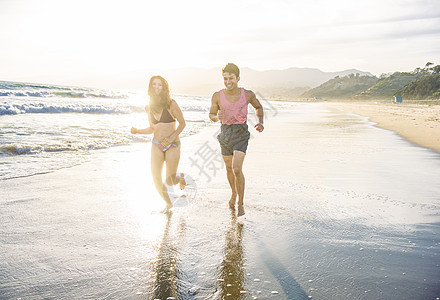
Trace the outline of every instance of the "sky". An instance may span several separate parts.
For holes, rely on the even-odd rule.
[[[440,65],[440,0],[270,0],[224,0],[220,1],[200,0],[120,0],[0,0],[0,80],[73,84],[85,84],[89,78],[105,78],[109,76],[145,70],[166,70],[186,67],[219,68],[229,62],[257,70],[286,69],[290,67],[316,68],[329,73],[353,68],[377,75],[398,71],[411,71],[430,62]]]

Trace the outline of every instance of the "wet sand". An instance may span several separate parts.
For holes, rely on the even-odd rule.
[[[215,124],[200,134],[182,139],[181,168],[190,183],[184,197],[174,189],[176,207],[171,215],[159,214],[163,204],[152,186],[149,172],[149,144],[101,151],[89,162],[75,167],[37,176],[0,181],[0,216],[2,223],[0,238],[0,299],[78,298],[151,299],[315,299],[434,299],[440,295],[440,155],[428,149],[416,146],[390,131],[377,128],[367,118],[328,108],[320,104],[297,104],[292,111],[278,111],[267,118],[265,131],[260,134],[253,131],[244,166],[246,181],[246,217],[237,219],[227,207],[229,188],[217,151]]]
[[[370,117],[370,120],[376,123],[378,127],[391,130],[397,133],[408,140],[421,146],[429,148],[440,153],[440,105],[434,105],[430,106],[426,105],[402,104],[393,103],[381,104],[364,103],[360,102],[354,103],[338,102],[340,103],[328,103],[327,107],[339,109],[342,111],[351,112],[363,116]]]

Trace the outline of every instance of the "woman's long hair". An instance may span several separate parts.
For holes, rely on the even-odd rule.
[[[172,101],[170,94],[169,84],[168,83],[162,76],[157,75],[152,77],[151,78],[149,82],[148,93],[148,94],[150,98],[150,106],[151,110],[155,113],[159,113],[160,112],[164,109],[169,109]],[[153,81],[156,79],[160,79],[162,83],[162,90],[160,94],[156,96],[156,94],[153,87]]]

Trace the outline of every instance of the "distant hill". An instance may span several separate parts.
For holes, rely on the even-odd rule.
[[[413,100],[440,99],[440,65],[432,67],[433,63],[427,63],[424,68],[417,68],[411,72],[396,72],[389,75],[382,74],[380,78],[373,76],[363,76],[359,74],[352,74],[342,77],[338,76],[329,80],[317,87],[304,92],[300,97],[305,98],[337,99],[370,100],[391,99],[395,96],[399,96],[404,99]]]
[[[407,85],[398,91],[393,94],[396,96],[400,96],[406,99],[420,100],[429,99],[440,99],[440,74],[429,74],[421,77],[411,82]]]
[[[188,67],[169,70],[147,69],[141,69],[119,73],[107,73],[99,76],[84,74],[80,77],[76,78],[71,78],[70,85],[73,83],[77,86],[100,88],[142,90],[146,91],[149,78],[154,75],[162,75],[170,84],[172,94],[181,94],[211,96],[214,92],[224,88],[221,71],[221,66],[218,67],[208,69]],[[313,68],[291,68],[280,70],[257,71],[249,68],[243,67],[241,70],[241,80],[239,85],[252,90],[269,99],[291,99],[296,98],[307,90],[311,88],[315,87],[336,76],[344,76],[351,74],[371,75],[370,73],[354,69],[345,70],[336,72],[326,72]],[[65,82],[50,81],[47,83],[66,84]]]
[[[341,77],[338,76],[322,84],[321,85],[306,92],[301,95],[302,98],[313,98],[336,99],[351,99],[358,94],[366,90],[378,82],[378,78],[374,76],[363,76],[358,73],[356,74],[351,74],[347,76]]]
[[[278,70],[258,71],[247,68],[242,68],[240,76],[240,85],[260,94],[267,98],[286,99],[296,98],[307,90],[311,88],[315,87],[336,76],[343,76],[356,73],[371,76],[371,73],[353,69],[336,72],[324,72],[318,69],[310,68],[291,68],[283,70]],[[201,95],[212,95],[212,93],[224,87],[221,72],[221,68],[208,69],[190,68],[184,68],[165,72],[164,73],[165,78],[167,78],[174,93]]]
[[[381,78],[372,86],[358,94],[353,97],[355,99],[391,99],[395,93],[407,85],[411,82],[417,79],[421,75],[407,72],[396,72],[391,75],[386,77]]]
[[[379,100],[391,99],[395,96],[400,96],[407,100],[440,99],[440,66],[429,62],[423,67],[419,67],[410,72],[396,72],[388,74],[383,74],[378,78],[370,73],[352,69],[335,72],[326,72],[313,68],[291,68],[280,70],[257,71],[246,67],[241,68],[241,80],[239,85],[252,90],[256,93],[259,99],[290,100],[296,100],[320,98],[324,99]],[[163,75],[170,84],[171,92],[175,95],[179,94],[209,96],[220,89],[224,88],[221,71],[221,67],[208,69],[196,68],[184,68],[169,70],[148,70],[142,69],[121,73],[109,73],[99,76],[85,75],[80,78],[72,78],[70,82],[75,82],[76,86],[117,89],[146,90],[149,78],[154,75]],[[52,84],[66,85],[65,83],[55,82],[48,82]]]

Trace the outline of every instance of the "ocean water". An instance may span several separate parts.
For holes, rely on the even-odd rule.
[[[44,84],[35,84],[0,81],[0,180],[21,177],[50,172],[82,163],[90,159],[90,154],[98,150],[137,143],[149,143],[152,135],[130,135],[130,128],[134,126],[140,128],[148,126],[148,119],[143,107],[148,103],[147,91],[121,91],[76,87],[69,87]],[[179,95],[172,96],[178,102],[186,118],[187,125],[181,135],[183,137],[197,133],[203,128],[210,125],[207,115],[209,110],[210,98],[206,97]]]

